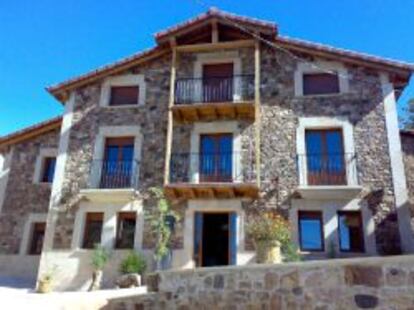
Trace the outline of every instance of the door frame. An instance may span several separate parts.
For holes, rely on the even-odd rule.
[[[245,251],[245,238],[244,227],[245,217],[242,205],[242,199],[229,199],[227,200],[189,200],[187,208],[185,212],[184,229],[184,255],[183,259],[187,262],[184,268],[193,268],[197,265],[194,259],[194,245],[195,223],[194,221],[195,217],[195,212],[211,212],[215,213],[224,212],[229,213],[233,212],[237,214],[236,229],[236,238],[235,242],[236,254],[236,265],[241,264],[245,259],[241,256]]]
[[[239,183],[243,181],[242,173],[243,169],[241,157],[241,136],[238,121],[215,121],[217,122],[200,123],[195,123],[191,133],[190,150],[191,154],[200,154],[200,136],[203,134],[212,134],[229,133],[233,134],[233,140],[232,177],[232,183]],[[188,179],[191,183],[200,184],[199,162],[199,158],[196,156],[191,156],[189,162],[189,174]]]

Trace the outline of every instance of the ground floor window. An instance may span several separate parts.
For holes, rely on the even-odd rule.
[[[46,223],[42,222],[37,222],[32,224],[32,236],[28,251],[29,255],[40,255],[42,250],[43,243],[45,232]]]
[[[136,212],[119,212],[118,215],[117,223],[116,242],[115,247],[119,249],[132,249],[134,246],[135,233],[136,223]]]
[[[81,246],[85,249],[92,249],[95,245],[96,244],[100,244],[101,242],[101,238],[103,223],[103,213],[101,212],[89,212],[91,213],[86,213],[86,217],[84,233],[83,240],[83,246]]]
[[[338,211],[338,226],[339,244],[339,248],[341,252],[363,252],[364,250],[363,226],[362,221],[362,217],[361,212],[355,211]]]
[[[301,251],[324,251],[323,223],[322,216],[322,212],[318,211],[299,211],[298,216],[299,235],[300,247]]]

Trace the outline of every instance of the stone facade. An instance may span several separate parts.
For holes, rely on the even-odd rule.
[[[59,138],[59,130],[54,130],[35,137],[18,143],[2,150],[5,154],[12,150],[10,166],[5,194],[3,204],[0,215],[0,250],[1,254],[18,254],[23,235],[23,229],[28,218],[31,213],[39,213],[46,214],[48,211],[50,196],[51,184],[34,182],[35,166],[39,155],[42,149],[53,149],[57,150]]]
[[[381,90],[378,73],[356,66],[347,66],[350,78],[350,93],[328,96],[294,97],[294,73],[298,63],[289,55],[263,47],[261,55],[261,115],[261,156],[262,168],[265,172],[261,200],[242,203],[248,215],[255,207],[266,207],[277,208],[286,213],[289,209],[298,184],[298,178],[296,140],[296,129],[300,117],[326,116],[347,118],[354,127],[354,137],[359,183],[364,187],[360,197],[362,205],[366,205],[371,211],[376,223],[376,236],[379,253],[387,254],[400,252],[397,217],[395,212],[390,163]],[[165,151],[166,127],[171,55],[166,55],[161,58],[133,68],[120,74],[144,74],[147,91],[145,105],[133,108],[120,108],[101,107],[99,103],[101,92],[102,81],[75,90],[75,99],[73,123],[70,133],[68,156],[65,168],[62,207],[55,226],[53,249],[70,249],[77,205],[69,206],[69,212],[65,204],[78,194],[81,189],[87,187],[96,136],[101,126],[140,126],[143,136],[143,143],[139,187],[140,193],[145,193],[149,186],[162,186]],[[191,132],[194,127],[193,123],[174,126],[172,153],[188,153],[190,149]],[[253,146],[254,123],[242,120],[239,124],[242,141],[242,152],[249,153]],[[192,53],[180,55],[177,71],[178,78],[192,76],[196,57]],[[240,56],[243,75],[253,72],[253,50],[247,48],[232,51]],[[144,248],[151,249],[154,244],[153,237],[145,223],[144,234]],[[178,225],[176,232],[175,248],[182,248],[182,225]],[[185,202],[175,208],[184,216]],[[151,202],[144,207],[152,208]]]
[[[414,132],[401,132],[401,140],[404,159],[406,177],[409,195],[409,201],[411,212],[411,214],[414,214]]]
[[[414,305],[414,256],[402,256],[400,257],[351,259],[335,260],[328,262],[310,262],[298,264],[270,265],[201,269],[197,270],[162,272],[157,275],[152,276],[148,283],[153,293],[109,300],[106,309],[237,309],[307,309],[311,310],[322,309],[330,310],[339,309],[412,309]]]

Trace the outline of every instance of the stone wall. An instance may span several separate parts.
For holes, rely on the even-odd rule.
[[[406,178],[409,195],[409,204],[411,212],[412,219],[411,220],[413,228],[414,226],[414,222],[413,218],[414,212],[414,133],[407,133],[401,133],[401,140],[402,144],[403,156],[405,168]]]
[[[397,218],[395,210],[390,163],[381,90],[378,74],[357,66],[347,66],[350,76],[350,93],[331,96],[317,96],[297,98],[294,95],[294,72],[297,66],[297,60],[282,52],[263,48],[261,62],[261,94],[262,98],[261,141],[262,171],[266,172],[262,190],[262,199],[243,203],[248,216],[257,208],[267,207],[278,209],[287,214],[293,198],[298,199],[295,192],[298,182],[296,154],[296,130],[300,117],[330,116],[347,118],[353,124],[359,183],[364,187],[360,197],[361,205],[370,209],[376,224],[376,238],[379,254],[399,253],[400,249]],[[171,54],[135,67],[123,73],[139,73],[145,75],[146,87],[146,102],[144,106],[129,108],[111,108],[99,106],[102,80],[76,90],[73,123],[70,133],[69,147],[64,179],[63,194],[60,213],[57,220],[53,248],[58,249],[70,249],[76,206],[67,206],[67,202],[73,200],[81,188],[85,188],[89,174],[95,140],[100,126],[141,126],[143,137],[143,144],[140,177],[140,192],[144,193],[149,186],[162,186],[163,178]],[[173,152],[189,152],[192,124],[174,126]],[[195,59],[192,54],[180,55],[177,77],[191,77]],[[254,134],[253,124],[241,121],[242,151],[251,149]],[[242,73],[252,73],[253,56],[252,49],[239,49],[239,54],[242,60]],[[151,248],[154,244],[154,239],[146,222],[144,229],[144,248]],[[174,242],[176,248],[182,248],[182,225],[178,225]],[[184,214],[186,203],[181,203],[175,207],[180,214]],[[153,206],[149,201],[144,208],[149,211]]]
[[[151,277],[149,290],[156,292],[145,295],[115,299],[110,300],[105,309],[231,309],[307,309],[311,310],[322,309],[328,310],[339,309],[399,309],[414,309],[414,256],[396,256],[384,258],[344,259],[319,262],[295,263],[276,265],[256,265],[240,267],[214,268],[206,268],[194,270],[163,272]]]
[[[18,254],[23,233],[24,225],[30,213],[48,213],[51,185],[52,184],[34,183],[35,164],[41,149],[58,149],[59,130],[54,130],[49,132],[28,140],[23,141],[11,146],[13,150],[8,178],[3,205],[0,215],[0,254]],[[10,151],[8,149],[3,151]]]

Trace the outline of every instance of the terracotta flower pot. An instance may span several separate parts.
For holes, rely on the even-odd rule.
[[[281,253],[280,244],[278,241],[272,240],[257,240],[255,241],[256,253],[256,261],[257,263],[268,264],[274,264],[281,263],[282,261]]]
[[[37,291],[39,293],[48,293],[52,291],[52,281],[49,279],[41,279],[40,281],[39,279]]]

